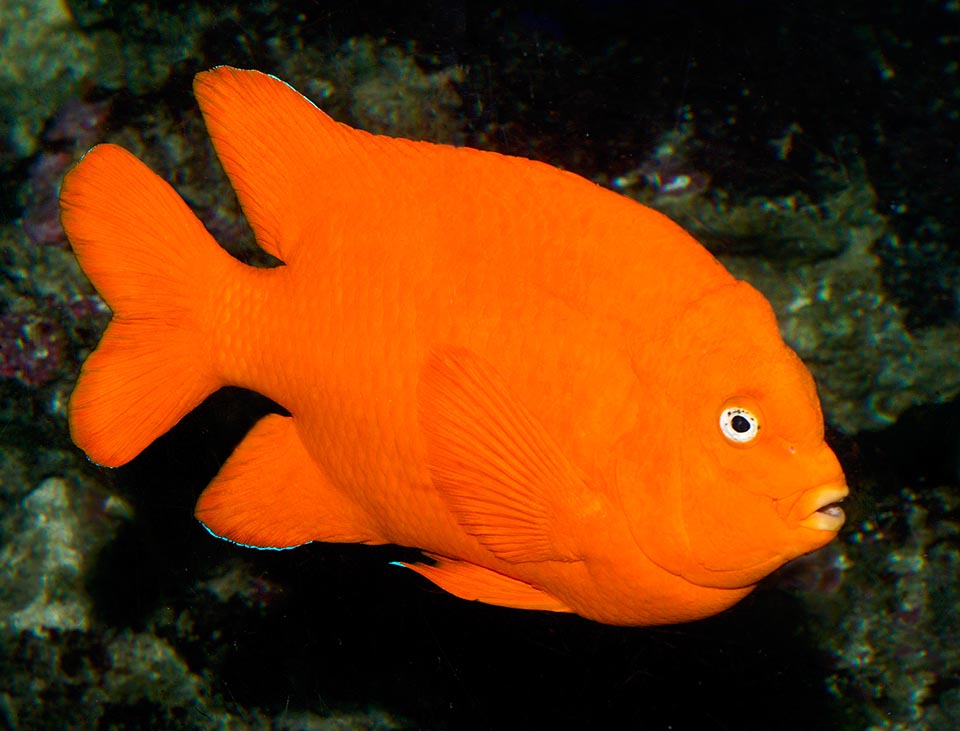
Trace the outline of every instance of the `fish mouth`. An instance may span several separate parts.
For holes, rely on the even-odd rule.
[[[845,520],[845,514],[839,503],[850,493],[846,484],[832,484],[813,489],[804,494],[791,511],[796,518],[799,525],[813,530],[833,532],[838,532]]]

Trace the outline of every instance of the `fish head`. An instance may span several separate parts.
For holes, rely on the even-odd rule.
[[[634,455],[647,443],[659,443],[655,451],[661,455],[654,486],[649,486],[650,465],[637,467],[637,460],[621,452],[618,483],[630,516],[635,540],[648,557],[663,568],[701,587],[740,588],[751,586],[789,560],[819,548],[834,538],[845,520],[839,504],[848,492],[840,462],[824,441],[823,419],[814,383],[808,369],[780,337],[772,307],[760,293],[742,281],[709,292],[685,310],[656,356],[672,366],[653,402],[658,418],[647,424],[642,418],[630,440]]]

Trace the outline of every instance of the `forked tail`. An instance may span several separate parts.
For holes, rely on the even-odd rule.
[[[83,365],[68,408],[72,439],[93,461],[105,466],[119,466],[129,461],[224,383],[214,370],[208,335],[216,323],[205,322],[204,302],[228,261],[236,263],[213,239],[177,193],[132,154],[114,144],[94,147],[64,178],[60,196],[62,224],[82,268],[114,314],[100,344]]]

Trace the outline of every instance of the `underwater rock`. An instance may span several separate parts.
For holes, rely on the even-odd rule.
[[[66,4],[59,0],[5,0],[0,5],[0,54],[3,62],[0,66],[0,149],[9,152],[13,158],[27,157],[35,151],[44,122],[67,99],[74,94],[78,82],[93,70],[94,42],[78,32]]]
[[[124,502],[91,485],[80,485],[57,476],[45,480],[22,500],[16,510],[9,511],[3,516],[2,530],[5,540],[0,553],[0,566],[4,566],[0,602],[0,631],[31,632],[41,635],[49,631],[83,631],[89,628],[92,603],[84,585],[85,573],[95,560],[99,551],[111,538],[118,521],[128,517],[130,511]]]
[[[799,261],[734,257],[718,256],[736,274],[755,284],[773,302],[784,338],[793,347],[815,375],[827,421],[847,434],[887,427],[913,406],[946,402],[960,393],[960,323],[952,322],[912,332],[908,326],[903,309],[891,300],[883,287],[881,265],[873,249],[877,240],[890,234],[878,217],[838,223],[833,230],[845,241],[840,254],[811,261]]]
[[[199,63],[204,35],[212,26],[238,14],[235,6],[212,9],[202,2],[177,4],[174,10],[155,3],[114,3],[56,0],[2,0],[0,10],[0,59],[0,151],[9,153],[1,157],[0,168],[37,152],[45,125],[65,103],[79,99],[96,87],[108,90],[125,89],[139,95],[158,89],[183,63]]]
[[[58,320],[45,316],[39,311],[26,312],[7,312],[0,316],[0,378],[15,378],[28,386],[41,386],[49,383],[61,375],[65,362],[66,333]]]
[[[27,181],[21,188],[21,199],[24,203],[21,224],[28,237],[37,245],[52,244],[67,247],[66,239],[59,221],[59,186],[64,174],[82,154],[99,141],[109,114],[110,101],[86,102],[78,98],[69,98],[50,120],[42,136],[45,147],[30,165]]]
[[[466,69],[456,65],[439,65],[433,70],[425,70],[417,60],[418,55],[415,43],[398,44],[367,36],[352,37],[332,48],[308,48],[302,53],[290,54],[279,40],[274,45],[279,67],[276,73],[337,119],[370,132],[450,144],[465,144],[466,117],[463,112],[463,102],[458,89],[466,77]]]
[[[884,501],[870,518],[862,521],[836,548],[841,552],[835,564],[842,568],[842,581],[828,593],[818,588],[805,596],[817,624],[821,647],[832,656],[835,666],[826,683],[847,715],[848,727],[882,731],[936,731],[960,728],[960,698],[955,681],[960,674],[960,647],[954,639],[960,620],[960,519],[960,498],[952,488],[936,488],[919,493],[908,488]]]
[[[462,142],[463,117],[459,114],[462,103],[454,85],[464,80],[464,71],[454,65],[429,73],[420,68],[409,51],[371,38],[350,39],[326,66],[335,70],[342,79],[341,85],[352,98],[350,106],[351,116],[361,128],[376,133],[450,143]]]
[[[111,728],[121,730],[173,728],[201,731],[212,728],[260,731],[275,729],[394,729],[408,727],[402,720],[380,709],[339,711],[327,708],[323,714],[302,710],[279,713],[254,707],[242,708],[220,696],[216,661],[224,656],[210,657],[196,670],[185,659],[184,648],[203,642],[215,642],[216,627],[223,619],[214,608],[238,597],[255,612],[273,589],[263,581],[252,580],[233,564],[232,578],[211,579],[210,586],[190,602],[213,626],[202,625],[189,608],[176,614],[159,607],[144,630],[104,626],[95,609],[95,602],[111,601],[110,595],[94,599],[87,589],[99,555],[121,524],[133,518],[128,503],[77,477],[50,477],[17,501],[18,486],[5,485],[0,497],[8,501],[0,526],[3,535],[0,563],[0,676],[5,679],[0,699],[0,727],[26,731]],[[18,460],[6,459],[3,465],[3,479],[27,479],[28,469]]]

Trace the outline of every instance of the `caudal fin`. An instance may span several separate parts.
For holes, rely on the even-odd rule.
[[[60,198],[62,223],[81,267],[114,313],[100,344],[83,365],[68,408],[72,439],[93,461],[105,466],[118,466],[128,462],[222,384],[212,366],[200,298],[212,287],[213,273],[232,258],[220,248],[178,194],[132,154],[113,144],[94,147],[64,178]]]

